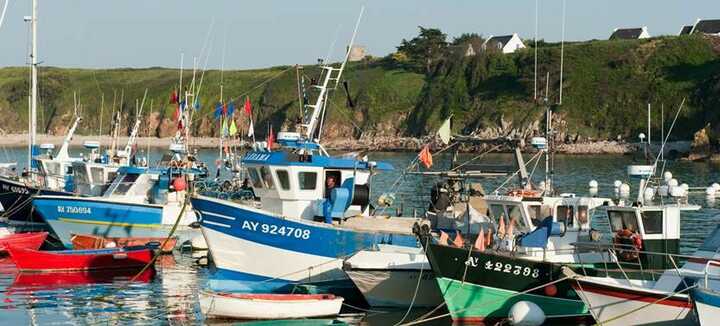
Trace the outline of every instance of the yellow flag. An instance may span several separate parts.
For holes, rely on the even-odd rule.
[[[229,128],[229,135],[231,136],[235,136],[237,133],[237,127],[234,119],[233,119]]]
[[[445,145],[449,144],[449,143],[451,139],[451,130],[450,123],[451,117],[448,117],[438,130],[438,134],[441,140]]]

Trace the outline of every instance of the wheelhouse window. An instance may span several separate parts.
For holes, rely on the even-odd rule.
[[[72,175],[73,173],[73,167],[71,166],[66,166],[65,171],[65,175]]]
[[[260,176],[255,168],[247,168],[248,173],[253,184],[254,189],[255,188],[263,188],[263,184],[262,180]]]
[[[662,234],[663,230],[663,216],[662,211],[645,211],[641,213],[642,221],[645,233],[646,234]]]
[[[285,170],[276,170],[276,175],[282,189],[285,190],[290,190],[290,186],[289,175],[287,171]]]
[[[536,226],[540,224],[544,219],[544,218],[549,215],[545,214],[548,212],[543,212],[543,207],[540,205],[533,205],[527,207],[529,216],[534,226]]]
[[[517,205],[510,205],[507,207],[508,211],[508,215],[509,221],[515,220],[515,225],[521,228],[525,228],[526,226],[525,221],[522,215],[522,210],[521,206]]]
[[[567,225],[569,226],[573,226],[573,222],[574,208],[571,206],[562,205],[557,207],[557,221],[559,222],[563,222]]]
[[[93,183],[99,184],[104,183],[104,172],[103,168],[97,167],[93,167],[89,170],[91,170],[91,172]]]
[[[635,213],[632,211],[608,211],[608,215],[610,219],[611,228],[613,232],[616,232],[623,229],[627,229],[635,233],[638,229],[638,225]]]
[[[503,217],[504,218],[506,216],[505,211],[503,206],[498,204],[491,204],[490,207],[490,213],[492,218],[499,223],[499,218]]]
[[[266,166],[262,166],[260,169],[260,173],[263,181],[265,185],[268,189],[275,189],[275,188],[272,176],[269,170]]]
[[[580,225],[584,225],[588,223],[589,221],[589,207],[585,205],[579,205],[577,208],[577,218],[578,222]]]
[[[127,193],[139,176],[139,174],[125,174],[113,193],[115,195],[123,195]]]
[[[301,190],[312,190],[316,189],[317,183],[317,173],[315,172],[299,172],[298,175],[299,186]]]

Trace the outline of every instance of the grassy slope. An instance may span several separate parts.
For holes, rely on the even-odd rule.
[[[596,138],[613,138],[618,135],[631,136],[645,127],[645,105],[649,101],[657,107],[664,103],[668,122],[683,97],[688,99],[688,108],[679,122],[676,137],[688,138],[707,121],[714,123],[720,119],[714,109],[719,103],[720,60],[711,43],[700,36],[658,38],[639,41],[597,41],[566,44],[563,104],[558,111],[568,123],[568,132]],[[543,116],[532,100],[533,92],[534,57],[531,49],[511,55],[493,55],[468,58],[447,58],[431,76],[425,76],[382,61],[351,64],[345,74],[356,108],[347,108],[343,89],[332,94],[328,119],[329,137],[359,136],[355,126],[370,134],[393,134],[399,130],[411,134],[421,134],[433,129],[450,113],[456,115],[455,128],[471,131],[477,128],[500,125],[501,118],[517,126],[525,125]],[[100,125],[101,97],[106,99],[102,114],[103,128],[107,132],[112,111],[119,107],[120,94],[124,92],[123,111],[126,118],[133,116],[135,103],[147,87],[149,96],[145,112],[158,112],[161,119],[172,119],[174,106],[168,103],[169,94],[178,85],[178,70],[160,68],[99,70],[42,68],[40,72],[40,130],[60,133],[72,118],[73,92],[77,92],[85,119],[79,133],[96,134]],[[235,98],[248,91],[256,112],[258,134],[264,134],[265,126],[271,121],[277,131],[280,125],[296,119],[299,114],[295,68],[285,66],[264,69],[224,72],[224,97]],[[0,68],[0,112],[5,118],[0,121],[0,128],[7,132],[25,132],[27,123],[27,88],[28,70],[24,68]],[[204,76],[196,132],[201,135],[217,135],[217,125],[212,118],[214,104],[219,98],[220,71],[207,71]],[[558,100],[560,48],[552,44],[539,50],[539,83],[544,91],[545,73],[550,72],[550,102]],[[142,133],[167,135],[172,132],[172,123],[166,121],[164,125]],[[317,76],[318,67],[305,67],[304,74],[310,77]],[[184,82],[188,83],[193,73],[185,71]],[[276,76],[271,82],[260,84],[266,80]],[[659,130],[659,118],[653,124]]]

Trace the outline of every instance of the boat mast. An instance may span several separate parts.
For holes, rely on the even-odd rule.
[[[30,110],[28,156],[28,171],[30,171],[32,167],[33,149],[36,143],[37,111],[37,67],[38,63],[37,58],[37,6],[38,8],[37,0],[33,0],[32,3],[31,31],[32,35],[31,58],[31,89]]]
[[[324,79],[321,85],[314,86],[320,90],[318,97],[314,105],[305,105],[305,106],[313,109],[309,119],[306,124],[302,125],[305,129],[305,138],[309,140],[313,139],[315,134],[318,133],[318,137],[313,140],[319,141],[320,130],[322,127],[322,122],[318,121],[320,120],[326,107],[326,103],[330,82],[334,81],[333,89],[337,88],[338,85],[347,62],[356,36],[360,21],[364,12],[364,7],[361,7],[360,13],[356,22],[351,40],[348,46],[344,60],[339,68],[334,68],[325,60],[324,66],[320,67],[325,71]]]

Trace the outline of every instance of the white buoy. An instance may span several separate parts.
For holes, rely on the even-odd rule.
[[[621,197],[629,197],[630,193],[630,186],[627,184],[623,183],[620,187],[619,192]]]
[[[666,185],[662,185],[658,187],[658,192],[657,190],[658,195],[662,196],[663,197],[668,196],[669,192],[669,187]]]
[[[509,312],[508,319],[511,325],[524,326],[535,326],[542,325],[546,319],[546,317],[543,311],[539,306],[532,302],[526,301],[519,301],[512,306]]]
[[[677,179],[673,178],[668,181],[667,180],[667,185],[671,188],[679,185],[679,183]]]
[[[615,180],[614,183],[613,182],[615,188],[620,188],[622,184],[623,183],[619,180]]]
[[[671,172],[669,171],[665,171],[663,175],[663,179],[666,183],[670,180],[671,180],[673,176]]]
[[[595,180],[591,180],[589,183],[589,188],[598,188],[598,182]]]
[[[705,192],[707,196],[715,196],[717,189],[715,187],[711,186],[710,186],[706,188]]]
[[[191,241],[191,246],[193,250],[208,250],[208,247],[206,242],[204,236],[200,235],[193,237]]]
[[[713,187],[716,191],[720,191],[720,184],[718,183],[714,183],[710,186]]]
[[[681,188],[687,192],[689,188],[689,185],[686,183],[682,183],[680,186]]]
[[[656,192],[654,187],[647,187],[644,191],[644,199],[648,201],[654,200],[653,199],[654,197]]]

